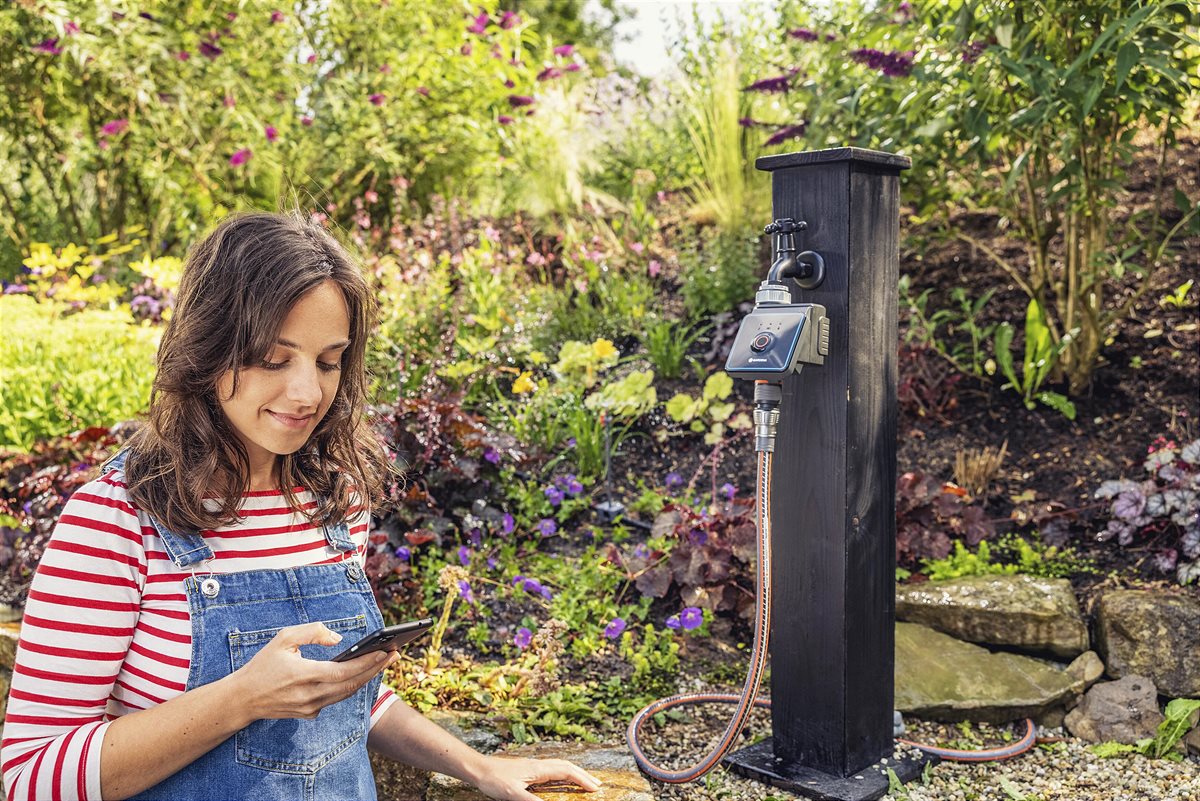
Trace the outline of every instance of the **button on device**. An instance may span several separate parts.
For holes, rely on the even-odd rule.
[[[754,352],[762,352],[771,346],[775,342],[775,337],[771,334],[767,332],[761,332],[754,337],[750,346]]]

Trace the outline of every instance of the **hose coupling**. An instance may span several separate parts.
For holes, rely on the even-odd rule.
[[[755,382],[753,421],[755,432],[755,452],[774,452],[779,418],[779,408],[782,397],[782,385],[759,380]]]

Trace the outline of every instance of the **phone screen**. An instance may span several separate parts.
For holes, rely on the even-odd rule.
[[[412,641],[431,628],[434,622],[431,618],[408,622],[384,628],[367,635],[332,659],[332,661],[341,662],[356,658],[363,655],[383,650],[393,651]]]

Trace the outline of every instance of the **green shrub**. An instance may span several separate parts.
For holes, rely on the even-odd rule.
[[[728,232],[704,229],[697,238],[691,240],[680,252],[682,295],[690,319],[699,320],[716,313],[733,310],[739,303],[753,298],[755,288],[760,280],[766,277],[766,265],[759,262],[758,236],[747,229],[735,232]]]
[[[132,324],[126,311],[89,310],[67,315],[61,305],[35,302],[32,298],[11,295],[0,297],[0,374],[4,375],[0,405],[0,448],[28,450],[37,440],[92,426],[108,426],[132,417],[147,408],[154,372],[154,358],[160,329]]]

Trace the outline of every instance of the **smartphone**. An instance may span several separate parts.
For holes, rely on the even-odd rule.
[[[385,650],[394,651],[415,639],[433,626],[434,620],[430,617],[383,628],[367,635],[331,660],[337,662],[344,662],[366,654]]]

